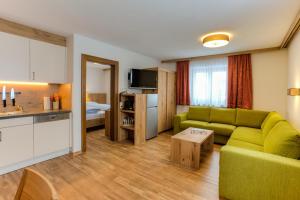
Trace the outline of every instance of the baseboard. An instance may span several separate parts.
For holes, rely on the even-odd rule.
[[[11,165],[0,168],[0,175],[1,175],[18,170],[35,164],[48,160],[56,158],[67,154],[70,152],[68,147],[67,149],[65,149],[48,154],[31,159],[16,163],[16,164]]]

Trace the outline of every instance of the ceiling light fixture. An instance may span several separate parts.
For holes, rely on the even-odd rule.
[[[215,48],[224,46],[228,44],[230,39],[229,36],[229,34],[225,33],[214,33],[206,35],[202,38],[202,40],[203,46],[209,48]]]
[[[289,88],[288,91],[288,95],[291,96],[300,96],[300,88]]]

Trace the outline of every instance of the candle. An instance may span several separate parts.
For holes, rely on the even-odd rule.
[[[11,97],[12,105],[15,106],[15,93],[13,88],[11,88],[11,92],[10,97]]]
[[[6,86],[3,86],[2,93],[2,100],[6,100]]]
[[[10,93],[11,100],[14,99],[15,99],[15,95],[14,88],[11,88],[11,95]]]

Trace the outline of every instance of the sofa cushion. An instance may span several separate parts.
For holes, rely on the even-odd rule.
[[[211,108],[210,118],[210,122],[213,122],[227,124],[235,125],[236,115],[236,109],[224,108]]]
[[[227,145],[243,148],[257,151],[262,151],[264,150],[263,146],[251,143],[244,141],[238,140],[231,138],[230,138],[227,143]]]
[[[210,123],[208,124],[207,124],[206,128],[210,130],[212,130],[217,134],[226,136],[230,136],[235,129],[236,127],[232,125],[227,124],[215,123]]]
[[[239,109],[237,109],[236,124],[238,126],[243,126],[255,128],[260,128],[263,122],[268,114],[268,112],[255,110]]]
[[[274,126],[266,137],[264,143],[264,151],[270,153],[279,155],[291,158],[298,159],[300,158],[300,133],[295,129],[286,121],[280,121]]]
[[[188,120],[181,122],[180,127],[182,129],[186,129],[190,127],[198,128],[202,128],[205,129],[207,127],[208,123],[209,122],[199,121],[191,120]]]
[[[257,145],[263,146],[264,142],[263,141],[262,131],[259,129],[244,127],[237,127],[233,133],[232,132],[231,138],[233,139],[242,141],[250,143]]]
[[[210,116],[211,108],[209,107],[195,106],[191,106],[189,109],[189,111],[187,115],[187,119],[189,120],[193,120],[204,121],[209,122],[210,118]]]
[[[270,131],[279,121],[283,121],[284,119],[279,113],[275,112],[270,112],[267,116],[265,120],[263,122],[261,126],[263,137],[265,139],[267,135]]]

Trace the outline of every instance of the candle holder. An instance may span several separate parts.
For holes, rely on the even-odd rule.
[[[6,101],[7,100],[2,100],[3,102],[3,107],[5,108],[7,106]]]

